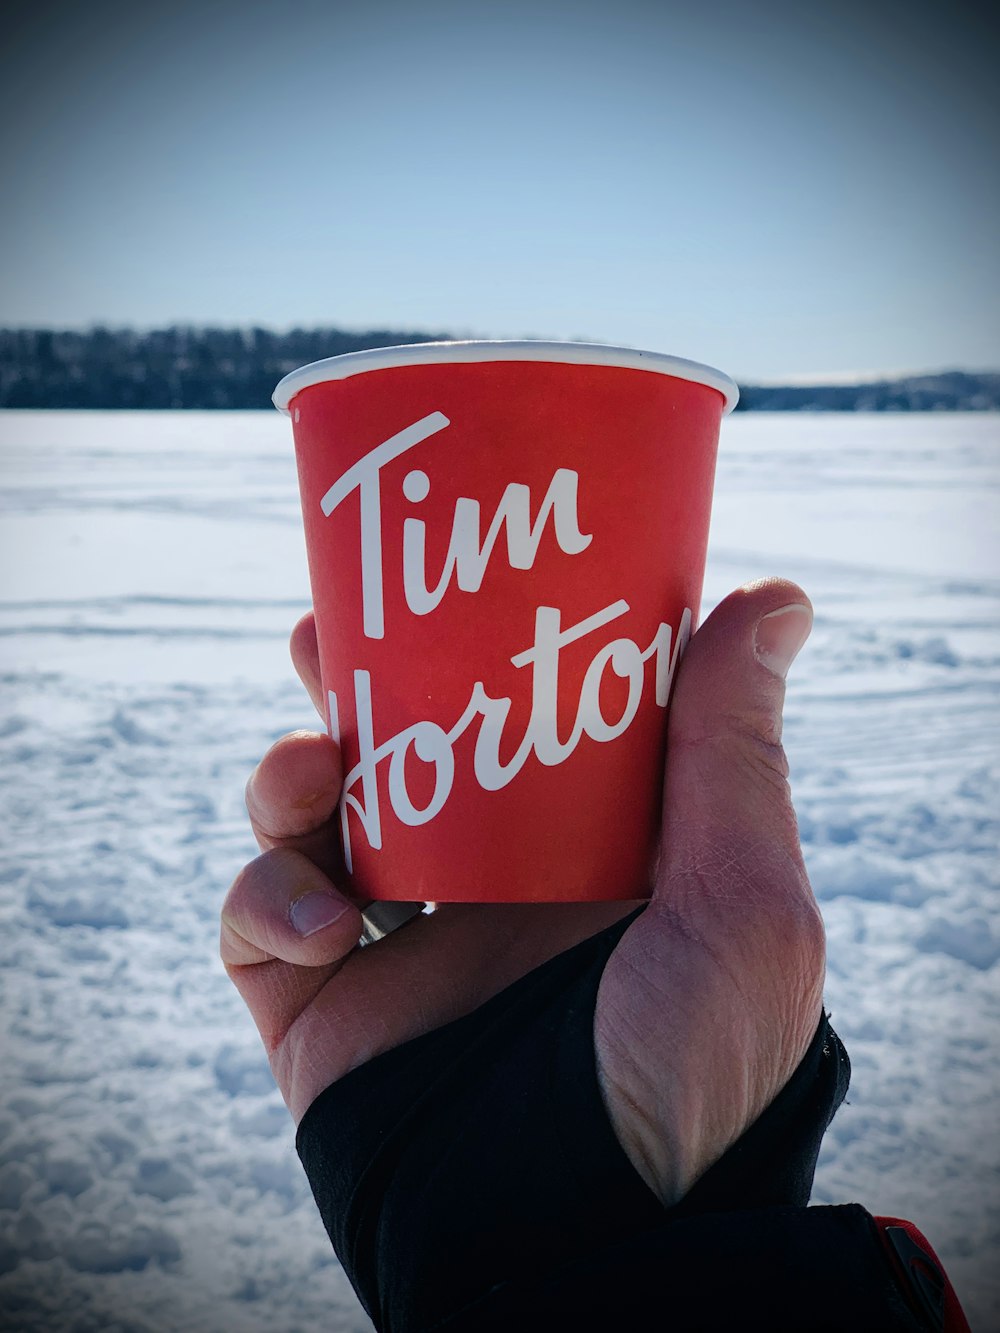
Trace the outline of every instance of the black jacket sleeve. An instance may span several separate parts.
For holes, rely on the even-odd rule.
[[[471,1333],[496,1329],[580,1330],[795,1329],[915,1333],[933,1326],[897,1281],[873,1220],[860,1206],[806,1209],[822,1135],[847,1091],[850,1062],[824,1016],[799,1069],[768,1109],[674,1208],[664,1209],[633,1168],[610,1126],[597,1081],[593,1041],[594,1008],[603,967],[634,915],[541,966],[472,1013],[372,1060],[332,1085],[308,1108],[296,1143],[333,1246],[374,1324],[386,1333]]]

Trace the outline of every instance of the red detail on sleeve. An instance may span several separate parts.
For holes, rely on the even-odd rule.
[[[923,1234],[913,1223],[903,1219],[876,1216],[874,1220],[887,1258],[899,1285],[914,1310],[935,1333],[971,1333],[970,1327],[951,1283],[940,1260]]]

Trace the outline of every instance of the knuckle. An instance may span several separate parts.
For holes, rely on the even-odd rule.
[[[274,883],[275,874],[280,868],[282,859],[290,854],[284,849],[273,849],[264,852],[243,866],[237,873],[231,884],[222,908],[223,919],[232,921],[258,909],[265,898],[267,886]]]
[[[780,738],[769,720],[762,725],[761,720],[743,717],[729,717],[728,730],[736,739],[734,758],[744,775],[755,782],[774,789],[783,795],[788,793],[789,766]]]
[[[764,786],[787,798],[789,790],[789,767],[779,732],[770,718],[728,714],[715,726],[698,734],[671,738],[670,751],[677,761],[685,750],[689,753],[697,771],[701,773],[706,781],[717,781],[719,771],[734,771],[754,788]]]
[[[237,873],[231,883],[223,904],[222,912],[223,918],[232,915],[246,899],[251,890],[251,886],[256,874],[257,861],[261,858],[257,858],[242,867]]]

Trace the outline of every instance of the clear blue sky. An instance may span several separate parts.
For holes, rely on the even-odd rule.
[[[3,171],[0,324],[82,327],[100,321],[149,327],[169,322],[410,328],[487,336],[585,337],[689,355],[751,380],[824,372],[1000,367],[998,101],[992,29],[966,4],[671,3],[432,0],[264,4],[255,0],[95,3],[14,5],[0,70],[0,165]]]

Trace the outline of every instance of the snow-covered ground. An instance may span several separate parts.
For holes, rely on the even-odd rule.
[[[0,417],[2,588],[0,592],[0,797],[7,850],[0,876],[3,1078],[0,1088],[0,1316],[3,1328],[81,1333],[305,1333],[370,1329],[330,1251],[294,1152],[292,1129],[244,1010],[216,960],[217,910],[230,877],[254,852],[241,807],[244,778],[272,738],[315,721],[287,663],[286,632],[309,601],[288,424],[275,414],[5,414]],[[939,1248],[979,1333],[1000,1327],[1000,1122],[995,1101],[1000,1022],[1000,899],[998,895],[1000,620],[1000,416],[745,416],[726,421],[704,610],[742,580],[775,571],[801,580],[817,606],[817,628],[791,675],[786,733],[804,841],[831,940],[827,1001],[855,1062],[853,1092],[828,1136],[814,1200],[860,1200],[874,1211],[912,1217]]]

